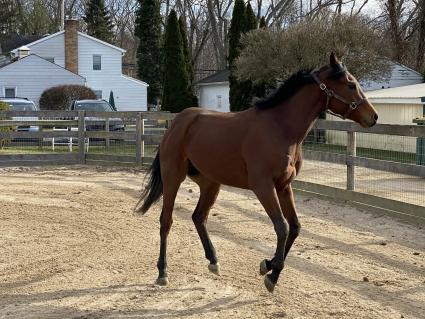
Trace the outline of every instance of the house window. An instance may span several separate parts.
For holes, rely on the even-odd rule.
[[[101,70],[101,55],[93,55],[93,70]]]
[[[4,88],[4,97],[7,98],[15,98],[16,96],[16,87],[10,88],[6,88],[8,87]]]
[[[44,57],[44,59],[52,63],[55,63],[55,61],[54,57]]]
[[[97,99],[102,99],[102,90],[94,90],[94,92],[96,96]]]
[[[217,108],[220,108],[218,109],[222,108],[222,97],[221,95],[217,95]]]

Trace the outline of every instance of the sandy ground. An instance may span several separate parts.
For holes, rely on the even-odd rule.
[[[270,222],[252,193],[224,187],[211,213],[208,226],[222,266],[222,275],[218,277],[208,272],[206,259],[190,218],[199,192],[193,183],[186,181],[179,192],[174,217],[174,223],[169,240],[169,287],[158,287],[153,284],[157,275],[155,266],[159,248],[159,206],[155,207],[143,218],[131,213],[144,177],[143,171],[92,167],[16,169],[0,169],[0,318],[290,318],[425,318],[425,231],[419,226],[412,226],[353,208],[303,196],[296,198],[303,230],[287,260],[283,275],[273,295],[268,293],[258,272],[259,262],[274,252],[275,236]]]

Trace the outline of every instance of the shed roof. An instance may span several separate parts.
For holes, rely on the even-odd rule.
[[[215,83],[224,83],[229,81],[230,71],[231,70],[226,69],[217,72],[197,82],[196,85],[205,85]]]
[[[393,88],[384,89],[366,92],[366,96],[373,102],[378,103],[401,104],[401,103],[410,104],[422,104],[422,98],[425,97],[425,83],[421,83],[419,84],[411,85]]]

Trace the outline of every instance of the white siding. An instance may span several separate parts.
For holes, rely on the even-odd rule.
[[[225,82],[224,83],[210,84],[199,85],[199,105],[204,108],[217,111],[224,112],[230,112],[229,93],[229,84]]]
[[[147,88],[145,83],[126,77],[122,75],[122,52],[118,50],[83,36],[79,34],[79,74],[85,77],[87,81],[87,86],[96,91],[102,91],[102,98],[108,101],[110,92],[113,91],[116,106],[119,111],[147,111]],[[101,70],[93,70],[93,55],[101,55]]]
[[[417,117],[422,117],[423,111],[423,106],[419,104],[373,104],[379,116],[378,123],[383,124],[414,125],[412,120]],[[373,134],[358,133],[356,138],[358,147],[380,149],[416,153],[416,138],[410,137],[405,137],[386,135],[385,136]],[[346,145],[346,132],[332,131],[326,131],[327,143],[339,145]],[[342,120],[331,115],[327,115],[327,118],[331,120]]]
[[[64,33],[60,33],[46,40],[32,45],[28,45],[31,50],[30,53],[35,54],[43,58],[47,58],[52,57],[56,60],[53,61],[60,66],[65,68],[65,62],[64,39]]]
[[[388,80],[363,82],[361,84],[365,91],[379,90],[383,88],[391,88],[405,86],[415,84],[423,83],[424,79],[421,74],[403,65],[396,63],[392,63],[391,68],[391,74]]]
[[[30,55],[30,56],[6,66],[0,69],[0,94],[3,94],[4,87],[17,87],[17,96],[29,98],[37,104],[43,91],[51,87],[59,85],[72,84],[85,85],[85,79],[41,58],[35,55]]]
[[[147,111],[147,87],[144,83],[134,79],[125,76],[115,77],[114,81],[105,82],[101,88],[102,90],[102,98],[108,101],[109,99],[110,91],[113,91],[115,104],[118,111]],[[95,89],[97,89],[101,86],[99,86]]]
[[[147,109],[147,96],[146,92],[147,85],[140,81],[126,77],[122,75],[122,50],[96,40],[80,33],[78,35],[78,73],[86,79],[86,85],[96,91],[102,91],[102,98],[108,100],[110,91],[114,92],[115,103],[118,110],[133,110],[142,111]],[[28,45],[33,53],[43,57],[55,57],[55,63],[63,67],[65,64],[64,33],[60,32],[38,43]],[[101,55],[101,70],[93,70],[93,55]],[[32,73],[28,72],[29,78]]]
[[[88,83],[102,83],[102,81],[113,81],[112,77],[120,76],[122,72],[121,66],[122,56],[121,51],[105,45],[101,43],[85,37],[79,34],[78,39],[78,70],[79,74],[85,77]],[[93,55],[101,55],[101,70],[93,70]]]

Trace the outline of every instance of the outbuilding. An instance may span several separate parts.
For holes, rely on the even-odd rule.
[[[222,70],[207,77],[197,82],[195,85],[198,91],[199,105],[204,108],[216,111],[223,112],[230,112],[229,93],[229,80],[230,70]]]
[[[378,123],[383,124],[414,125],[413,120],[425,116],[425,83],[417,84],[400,87],[384,89],[366,92],[366,95],[375,108],[379,116]],[[397,136],[389,135],[384,137],[380,135],[362,133],[357,135],[357,146],[367,148],[379,149],[410,153],[416,153],[416,138],[412,137]],[[326,135],[328,144],[345,145],[346,141],[346,136],[345,132],[327,131]],[[333,120],[340,120],[340,119],[327,114],[327,118]]]

